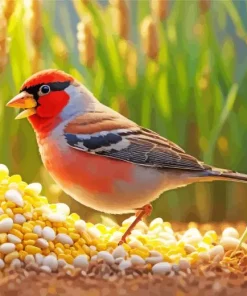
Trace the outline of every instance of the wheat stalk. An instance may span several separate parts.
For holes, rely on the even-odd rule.
[[[167,0],[150,0],[151,8],[152,12],[154,17],[161,21],[165,20],[166,19],[168,15],[169,1]]]
[[[0,5],[0,72],[1,74],[4,70],[8,60],[7,49],[7,21],[5,17],[3,8]]]
[[[29,0],[24,3],[28,6],[27,7],[26,16],[28,29],[30,33],[31,40],[32,46],[31,56],[32,64],[32,72],[36,72],[40,69],[40,65],[42,60],[42,57],[40,52],[40,48],[43,38],[42,14],[42,4],[41,0]]]
[[[17,1],[16,3],[16,0],[3,0],[3,9],[6,20],[10,20],[9,19],[13,13],[15,9]]]
[[[95,40],[92,31],[92,24],[90,18],[86,18],[78,24],[77,28],[78,32],[77,34],[78,46],[78,50],[80,55],[80,59],[83,64],[90,68],[92,67],[95,61]]]
[[[118,35],[123,39],[127,40],[129,36],[130,26],[130,18],[129,9],[126,1],[124,0],[111,0],[110,2],[111,4],[112,14],[114,22],[114,27]]]
[[[151,16],[148,16],[142,21],[141,26],[141,35],[142,39],[143,49],[147,57],[151,59],[156,60],[158,56],[159,50],[159,43],[157,29],[156,24]]]

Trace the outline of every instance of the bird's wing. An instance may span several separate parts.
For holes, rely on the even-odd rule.
[[[200,171],[210,168],[192,156],[186,154],[184,150],[172,142],[162,137],[156,133],[148,129],[140,127],[131,121],[114,113],[110,114],[106,114],[102,112],[94,112],[78,116],[65,127],[64,134],[65,138],[69,146],[82,151],[124,161],[140,165],[162,169],[168,168],[188,170]]]

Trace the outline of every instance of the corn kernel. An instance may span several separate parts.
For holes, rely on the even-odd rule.
[[[53,251],[55,247],[53,242],[51,241],[49,241],[49,247],[51,251]]]
[[[82,238],[81,237],[78,241],[78,243],[82,246],[86,244],[86,241]]]
[[[67,254],[59,254],[58,257],[58,259],[64,259],[67,263],[72,264],[74,259],[70,254],[65,255]]]
[[[22,251],[24,247],[23,248],[23,244],[19,243],[20,244],[16,244],[16,250],[18,251]]]
[[[77,241],[80,237],[80,235],[76,233],[70,233],[69,235],[72,239],[73,241]]]
[[[66,228],[64,227],[58,227],[57,232],[60,233],[67,233],[68,232]]]
[[[47,249],[43,249],[42,252],[43,255],[46,256],[50,254],[50,252],[49,248],[45,248]]]
[[[38,235],[35,233],[25,233],[24,236],[24,240],[34,240],[38,239]]]
[[[28,254],[26,251],[21,250],[19,253],[19,257],[23,262],[25,258]]]
[[[25,247],[25,251],[29,253],[29,254],[33,254],[33,255],[38,253],[42,253],[41,249],[32,245],[28,245]]]
[[[1,216],[0,214],[0,220],[1,222],[4,218],[5,219],[10,217],[6,214],[2,214]]]
[[[17,251],[13,251],[15,252],[12,252],[6,255],[4,259],[4,260],[7,264],[11,262],[15,259],[19,258],[19,253]]]
[[[7,242],[7,234],[5,233],[0,233],[0,244],[2,244],[6,242]]]
[[[92,240],[90,236],[87,232],[83,232],[82,234],[82,238],[85,240],[88,245],[91,245],[92,244]]]
[[[18,237],[22,240],[23,238],[23,233],[20,231],[14,228],[15,229],[11,229],[9,232],[9,233],[14,235]],[[14,225],[15,227],[15,224]]]
[[[35,240],[24,240],[23,243],[25,246],[28,245],[35,245]]]
[[[54,251],[57,255],[62,254],[64,254],[64,250],[62,248],[56,247]]]
[[[64,252],[66,254],[71,254],[71,250],[67,249],[65,249]]]
[[[119,245],[115,242],[108,242],[107,244],[107,248],[112,247],[114,249]]]
[[[14,214],[23,214],[24,213],[24,209],[22,208],[13,208],[13,210],[12,210]]]
[[[13,229],[15,229],[19,231],[22,231],[22,226],[20,224],[14,223],[13,225]]]

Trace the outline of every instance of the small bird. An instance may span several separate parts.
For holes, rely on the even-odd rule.
[[[15,118],[18,119],[27,117],[35,132],[42,160],[46,168],[54,179],[66,193],[81,203],[89,207],[102,212],[116,214],[127,213],[137,211],[135,220],[124,234],[119,244],[126,242],[126,238],[141,219],[152,212],[151,203],[163,192],[197,182],[205,182],[217,180],[223,180],[247,182],[247,175],[207,165],[188,154],[177,145],[154,132],[137,124],[99,102],[92,93],[70,75],[60,70],[50,69],[38,72],[25,81],[21,88],[20,93],[7,103],[7,106],[26,109]]]

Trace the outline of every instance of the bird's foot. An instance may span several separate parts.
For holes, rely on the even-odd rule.
[[[121,244],[126,243],[126,239],[128,236],[138,223],[140,221],[141,221],[144,216],[149,216],[151,214],[152,210],[152,205],[150,204],[148,204],[143,207],[138,209],[137,210],[136,214],[136,218],[133,222],[125,232],[122,237],[118,244],[119,245],[123,245]]]

